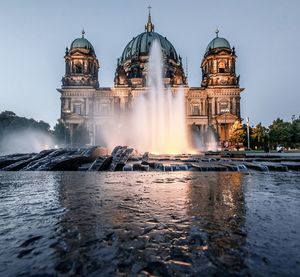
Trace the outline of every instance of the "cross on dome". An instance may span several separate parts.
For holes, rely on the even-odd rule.
[[[148,32],[153,32],[154,30],[154,25],[152,24],[151,15],[151,8],[153,7],[149,6],[148,7],[149,12],[148,17],[148,21],[146,25],[145,26],[145,31]]]

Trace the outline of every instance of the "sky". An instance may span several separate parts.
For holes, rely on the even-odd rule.
[[[81,36],[81,29],[85,29],[85,36],[93,45],[100,63],[99,78],[100,86],[107,87],[113,86],[116,63],[127,43],[134,37],[144,31],[144,26],[147,20],[148,6],[152,7],[152,20],[155,26],[155,31],[168,38],[183,59],[188,61],[188,76],[189,86],[196,87],[201,84],[201,71],[200,66],[206,46],[215,36],[216,27],[220,30],[219,37],[225,37],[236,50],[237,56],[237,71],[240,76],[240,86],[246,89],[241,93],[241,112],[243,118],[249,117],[252,126],[260,122],[268,126],[278,117],[289,121],[293,115],[300,116],[300,91],[299,87],[300,73],[300,38],[299,34],[300,24],[300,0],[253,0],[249,1],[233,0],[217,0],[211,1],[203,0],[79,0],[0,0],[0,51],[1,55],[0,76],[0,111],[10,110],[22,116],[46,121],[53,126],[60,115],[60,94],[55,90],[61,86],[61,79],[64,73],[64,57],[65,49],[76,38]]]

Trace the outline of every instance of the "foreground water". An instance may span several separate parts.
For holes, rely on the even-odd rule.
[[[146,275],[183,276],[197,275],[214,276],[242,275],[265,276],[300,276],[300,173],[204,173],[198,172],[146,173],[26,172],[9,173],[0,173],[0,276],[85,276]]]

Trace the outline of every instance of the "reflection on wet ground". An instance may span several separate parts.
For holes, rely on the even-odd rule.
[[[251,174],[233,173],[212,173],[190,172],[154,173],[124,172],[109,173],[53,172],[5,172],[0,174],[0,276],[28,276],[37,274],[59,276],[132,276],[139,275],[178,276],[279,275],[297,275],[300,271],[300,259],[299,255],[300,243],[300,175],[295,173],[255,173]]]

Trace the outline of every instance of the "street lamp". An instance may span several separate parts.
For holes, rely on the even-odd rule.
[[[65,119],[63,118],[62,117],[61,121],[63,124],[65,128],[65,147],[67,147],[67,131],[69,128],[69,127]],[[63,112],[65,115],[66,116],[70,115],[71,113],[72,112],[68,109],[65,109]],[[72,144],[72,139],[71,141],[71,146]],[[71,137],[70,137],[71,139],[73,138]]]
[[[250,124],[249,117],[246,118],[247,130],[247,138],[248,146],[248,150],[250,150],[250,132],[249,127],[250,129]]]

